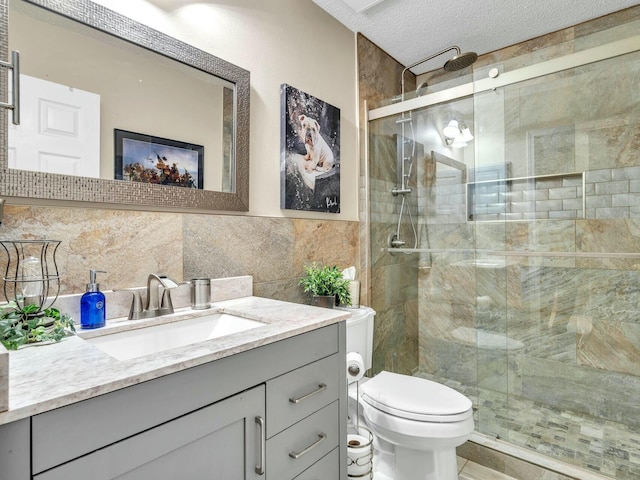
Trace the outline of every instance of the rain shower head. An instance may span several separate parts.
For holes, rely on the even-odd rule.
[[[478,57],[477,53],[473,52],[467,52],[463,53],[459,53],[450,59],[446,61],[443,67],[444,70],[450,72],[461,70],[470,66],[476,61]]]
[[[406,71],[429,60],[430,60],[452,50],[456,50],[456,55],[444,63],[444,70],[451,72],[463,69],[469,66],[475,62],[478,56],[475,52],[471,52],[461,53],[459,46],[452,46],[441,51],[408,66],[402,71],[401,78],[401,100],[404,100],[405,88],[405,83],[404,78]]]

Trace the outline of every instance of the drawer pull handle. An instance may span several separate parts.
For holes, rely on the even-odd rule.
[[[315,442],[303,450],[299,452],[291,452],[290,451],[289,456],[294,459],[298,459],[308,453],[316,447],[321,443],[327,438],[327,435],[323,433],[319,433],[318,435],[319,439]]]
[[[259,475],[264,475],[265,471],[265,453],[266,451],[265,446],[266,442],[265,425],[264,419],[260,416],[256,416],[255,421],[259,428],[259,436],[260,434],[259,443],[259,465],[255,467],[255,473]]]
[[[297,404],[327,389],[327,385],[323,383],[319,384],[317,389],[301,397],[297,398],[288,398],[291,403]]]

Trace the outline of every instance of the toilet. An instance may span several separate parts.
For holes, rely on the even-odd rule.
[[[458,480],[456,447],[467,441],[474,429],[472,402],[464,395],[444,385],[422,378],[382,371],[372,378],[360,380],[358,388],[361,419],[374,435],[374,452],[373,463],[375,480]],[[373,345],[373,326],[375,311],[367,307],[352,310],[352,317],[347,320],[347,352],[358,352],[362,357],[365,370],[370,369]],[[350,419],[354,414],[353,409],[356,388],[349,385]]]

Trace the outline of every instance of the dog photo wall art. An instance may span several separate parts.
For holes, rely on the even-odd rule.
[[[281,208],[286,209],[340,213],[340,109],[284,83],[281,87]]]

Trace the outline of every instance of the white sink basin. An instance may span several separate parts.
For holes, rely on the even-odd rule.
[[[213,313],[213,314],[125,331],[86,339],[87,341],[111,356],[119,360],[126,360],[178,347],[185,346],[266,325],[265,323],[225,313]]]

